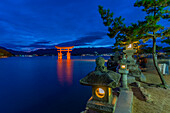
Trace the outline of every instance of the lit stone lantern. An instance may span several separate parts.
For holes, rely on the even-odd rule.
[[[129,72],[127,68],[127,61],[125,55],[123,55],[123,57],[121,61],[120,62],[119,61],[120,65],[119,73],[122,74],[122,89],[124,90],[128,90],[127,79],[127,75]]]
[[[122,51],[126,54],[127,58],[127,62],[126,65],[127,63],[127,68],[129,72],[128,75],[128,84],[136,82],[136,80],[137,80],[141,81],[146,82],[146,78],[141,71],[136,63],[136,60],[132,57],[136,51],[134,48],[134,43],[131,44],[127,45],[126,46],[126,50],[124,50]]]
[[[96,64],[97,64],[95,71],[93,71],[87,75],[87,76],[80,80],[80,83],[83,85],[92,86],[92,96],[88,101],[86,107],[89,109],[96,111],[100,113],[113,113],[116,105],[117,97],[116,95],[113,95],[112,87],[113,88],[119,87],[118,86],[121,75],[115,72],[107,70],[107,69],[104,65],[105,61],[104,58],[100,57],[99,56],[96,60]]]
[[[121,69],[123,70],[127,69],[127,65],[125,64],[121,64]]]
[[[132,50],[133,48],[133,42],[132,44],[126,45],[126,50]]]

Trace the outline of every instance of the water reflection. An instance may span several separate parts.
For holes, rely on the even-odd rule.
[[[66,83],[69,85],[71,85],[73,80],[73,61],[72,63],[71,59],[65,60],[60,59],[58,60],[57,61],[57,72],[58,80],[62,86],[63,85]]]
[[[97,60],[95,59],[74,59],[71,61],[80,61],[91,62],[95,62]],[[106,63],[108,60],[105,60]]]
[[[67,83],[72,84],[73,74],[73,66],[71,64],[71,59],[67,59],[66,68],[66,77]]]

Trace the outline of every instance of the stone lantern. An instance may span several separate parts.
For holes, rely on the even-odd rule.
[[[127,56],[127,64],[126,62],[127,66],[127,69],[129,69],[128,72],[129,70],[128,77],[128,84],[136,82],[136,80],[139,81],[145,82],[146,80],[146,78],[141,71],[136,63],[136,60],[132,57],[136,51],[137,50],[133,49],[133,44],[133,43],[126,46],[126,50],[123,50],[123,51]]]
[[[87,76],[80,80],[80,83],[83,85],[91,86],[92,88],[92,96],[88,101],[86,107],[90,109],[98,112],[107,113],[113,113],[113,111],[114,111],[117,99],[117,96],[115,95],[113,95],[113,93],[112,89],[118,87],[119,83],[119,82],[121,75],[112,71],[107,70],[107,69],[104,65],[105,61],[104,58],[100,57],[99,56],[96,60],[96,64],[97,64],[95,71],[93,71],[87,75]]]

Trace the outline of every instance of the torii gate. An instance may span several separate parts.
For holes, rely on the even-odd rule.
[[[58,59],[62,59],[62,52],[60,51],[68,51],[67,53],[67,59],[70,59],[71,55],[71,53],[69,51],[73,51],[71,49],[75,46],[65,47],[61,47],[56,46],[54,47],[60,50],[56,50],[61,52],[58,52]]]

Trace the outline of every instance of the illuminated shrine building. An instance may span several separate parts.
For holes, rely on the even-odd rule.
[[[62,59],[62,51],[67,51],[67,59],[71,59],[71,55],[70,51],[72,51],[72,48],[75,46],[65,47],[61,47],[55,46],[55,48],[59,49],[56,51],[60,51],[58,53],[58,59]]]

